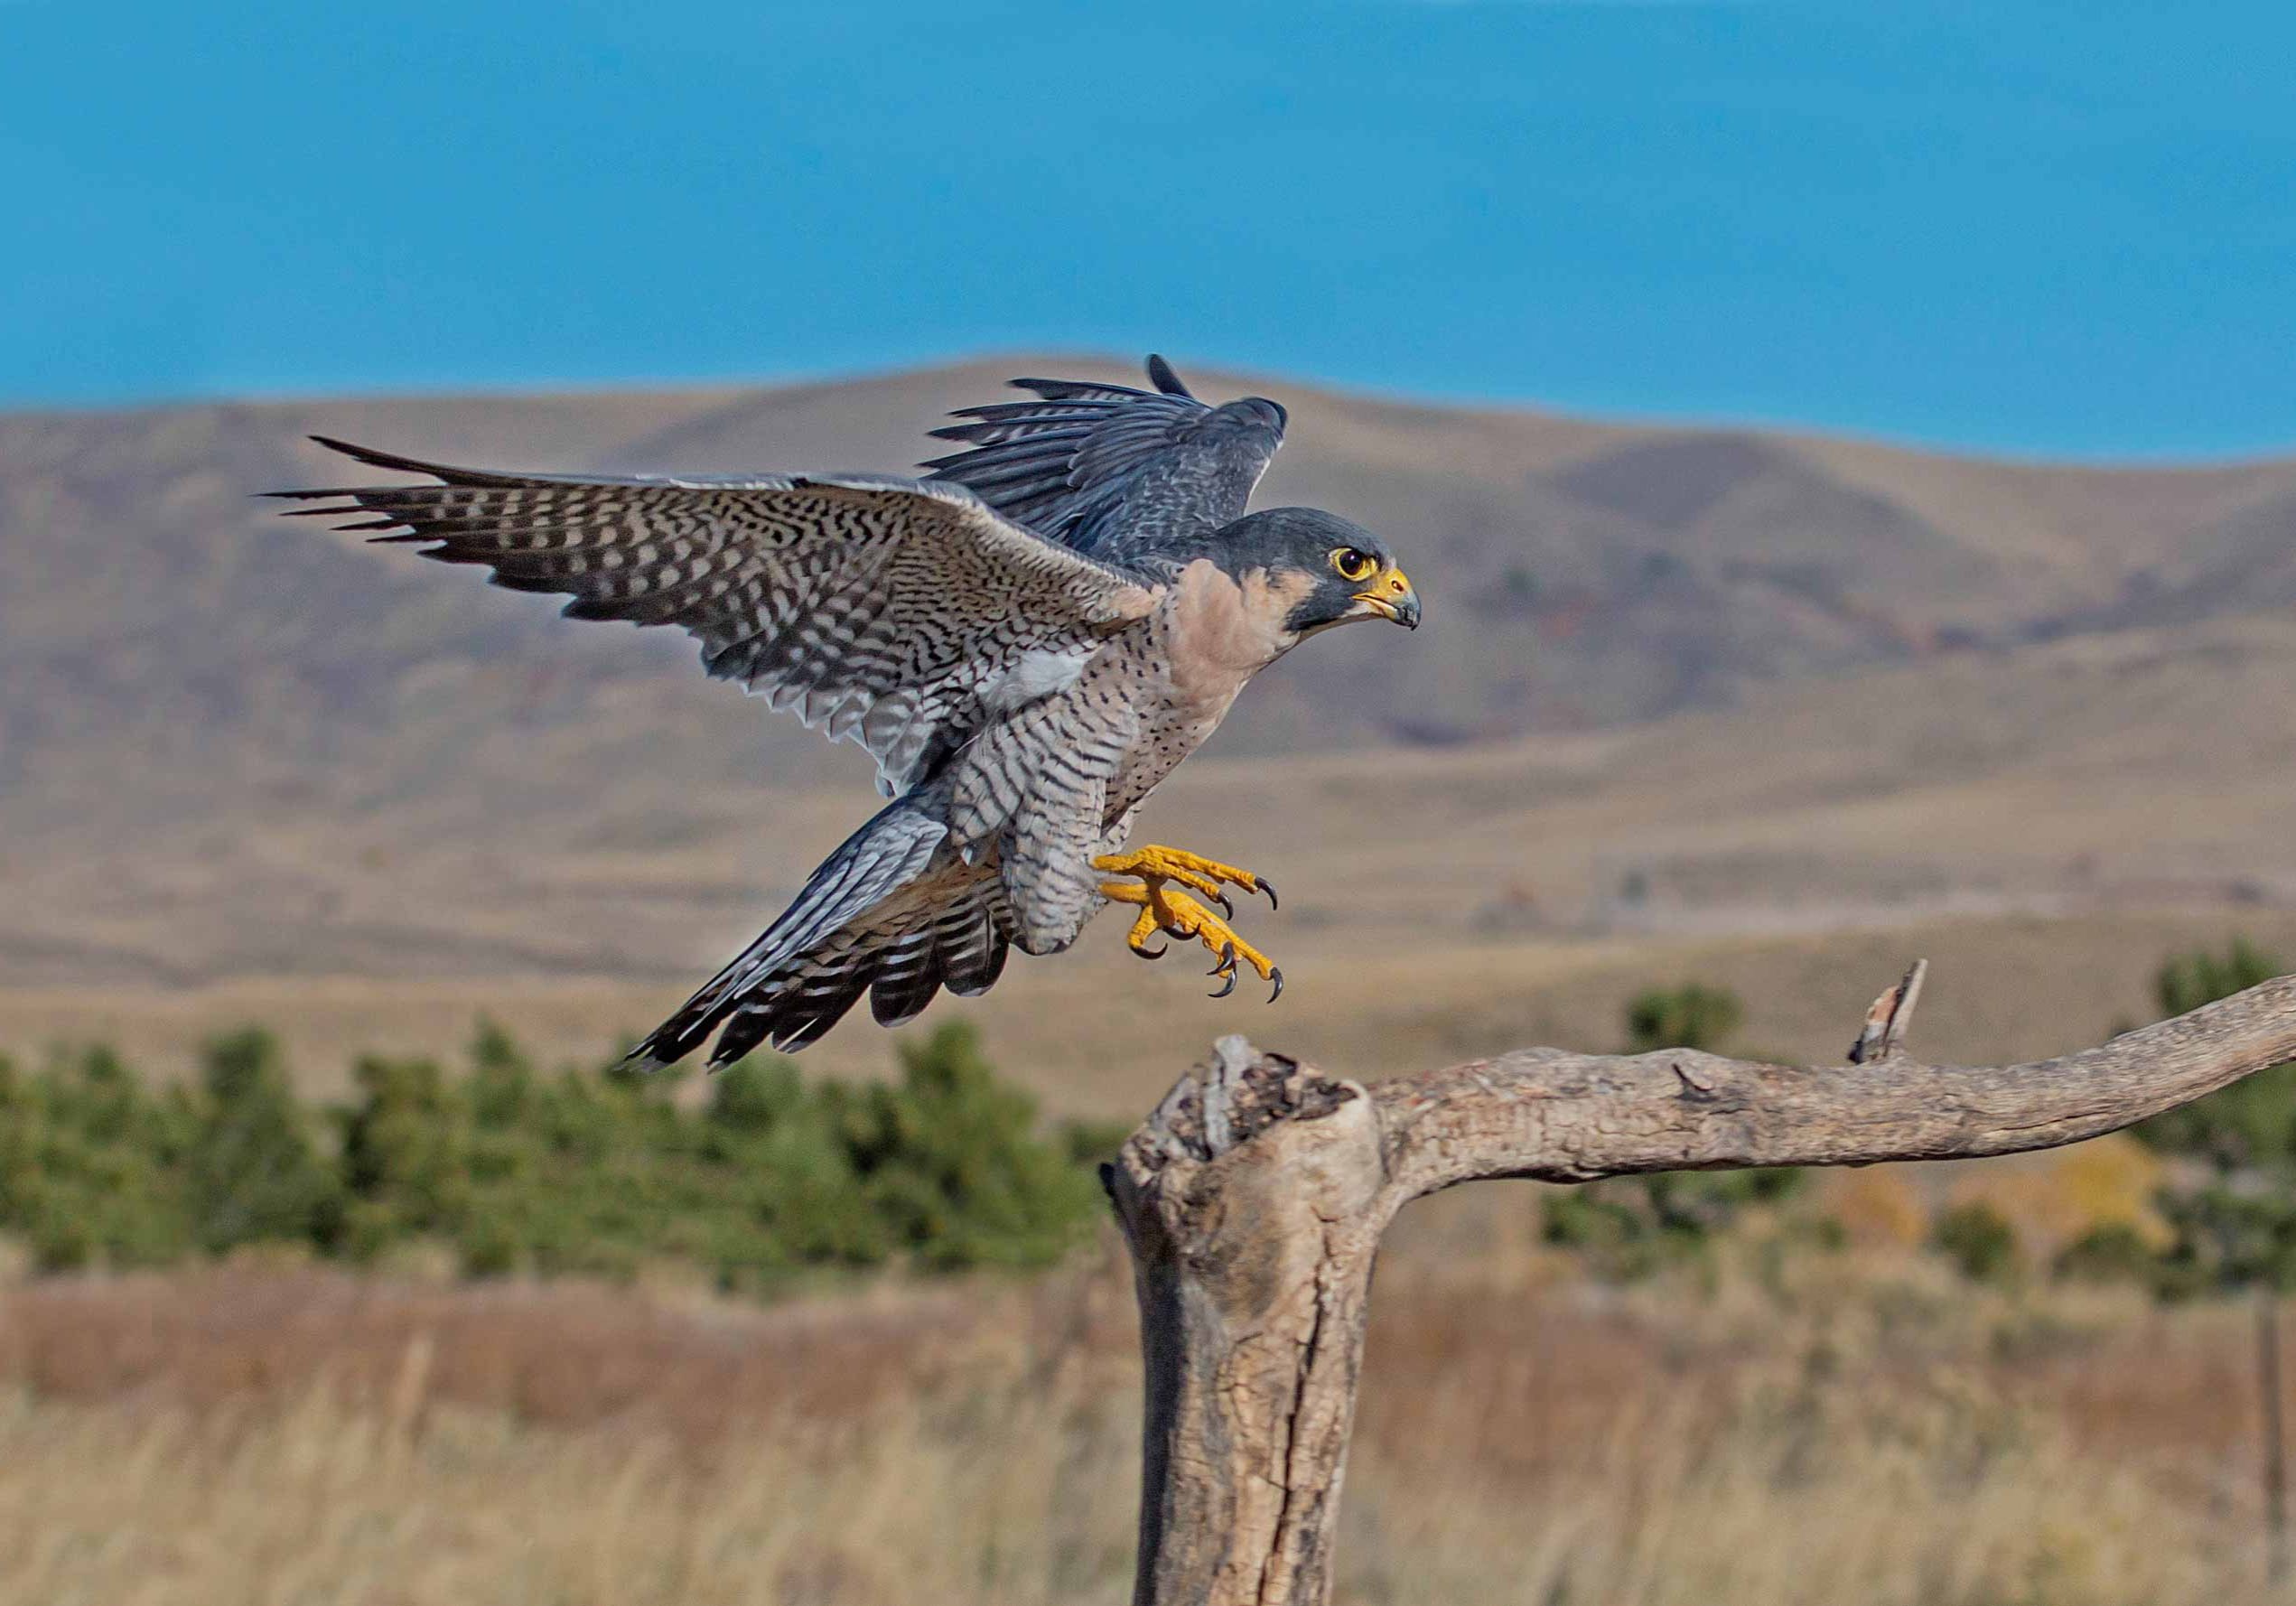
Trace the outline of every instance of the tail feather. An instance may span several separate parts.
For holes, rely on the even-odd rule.
[[[921,1012],[944,985],[957,980],[957,964],[975,993],[994,980],[1009,948],[1010,916],[1004,912],[1003,885],[994,870],[954,864],[918,883],[788,963],[765,986],[744,995],[711,1056],[713,1063],[725,1063],[765,1041],[783,1052],[795,1052],[820,1038],[869,992],[873,1014],[882,1025],[898,1026]],[[974,952],[974,943],[986,943],[985,951]]]
[[[743,1003],[735,1008],[710,1058],[714,1065],[734,1061],[770,1039],[778,1050],[793,1053],[817,1040],[839,1021],[869,987],[872,976],[866,965],[854,963],[850,943],[837,943],[848,952],[845,962],[828,969],[811,965],[788,985],[760,1001]]]
[[[919,1014],[939,991],[943,979],[942,971],[935,963],[939,921],[896,937],[882,952],[870,988],[873,1017],[881,1024],[892,1027]]]
[[[792,961],[800,959],[924,874],[947,832],[944,823],[905,800],[887,807],[850,837],[817,869],[793,903],[765,931],[631,1051],[629,1060],[656,1068],[672,1063],[697,1048],[723,1022],[761,995],[778,996],[786,990]],[[736,1057],[747,1048],[728,1055],[722,1041],[714,1061]]]
[[[755,943],[635,1050],[631,1058],[663,1066],[691,1052],[716,1032],[711,1063],[724,1064],[766,1044],[791,1053],[819,1039],[868,993],[874,1018],[887,1026],[901,1024],[925,1009],[944,985],[963,996],[983,992],[999,977],[1010,949],[1013,921],[996,866],[933,861],[942,828],[919,811],[898,803],[882,813],[819,869],[790,909]],[[930,835],[902,820],[926,820]]]
[[[1009,934],[1014,925],[999,901],[985,904],[973,920],[957,929],[944,949],[943,966],[947,987],[958,996],[974,996],[986,992],[999,979],[1013,947]]]
[[[887,923],[899,933],[882,946],[871,990],[872,1014],[881,1025],[898,1026],[919,1014],[945,985],[962,997],[984,993],[999,977],[1009,952],[1013,920],[1005,904],[1002,880],[993,869],[972,873],[966,886],[939,891],[926,918],[905,924]]]

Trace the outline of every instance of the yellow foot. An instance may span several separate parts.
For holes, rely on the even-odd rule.
[[[1231,919],[1235,910],[1221,888],[1232,884],[1248,892],[1265,892],[1273,910],[1280,906],[1274,884],[1264,877],[1187,851],[1151,845],[1130,852],[1095,857],[1091,867],[1106,873],[1138,876],[1152,888],[1163,882],[1174,882],[1217,901]]]
[[[1141,886],[1121,882],[1102,883],[1101,892],[1113,901],[1139,907],[1140,911],[1126,936],[1127,946],[1136,954],[1146,958],[1162,958],[1169,949],[1148,948],[1149,938],[1161,931],[1177,938],[1199,940],[1216,959],[1210,976],[1223,979],[1223,985],[1209,995],[1223,998],[1235,990],[1240,960],[1272,985],[1270,1003],[1282,995],[1283,975],[1265,954],[1238,936],[1232,927],[1187,892],[1173,891],[1164,883],[1179,875],[1149,877]]]

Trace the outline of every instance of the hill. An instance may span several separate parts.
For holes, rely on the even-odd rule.
[[[465,576],[269,518],[247,493],[345,472],[301,437],[313,428],[445,458],[558,469],[903,468],[929,445],[921,433],[948,407],[991,395],[1015,370],[1123,372],[1104,362],[1038,357],[778,390],[307,403],[0,416],[0,799],[20,831],[83,818],[95,798],[114,826],[315,786],[327,804],[438,789],[491,733],[582,729],[602,767],[660,716],[663,687],[742,765],[821,767],[811,739],[757,717],[732,690],[695,686],[686,644],[666,635],[565,628],[544,603],[482,590]],[[1207,372],[1207,393],[1265,387],[1293,405],[1293,434],[1262,497],[1330,505],[1383,530],[1423,576],[1434,627],[1406,646],[1359,634],[1321,644],[1312,666],[1286,667],[1241,705],[1223,745],[1237,752],[1495,739],[1739,705],[1756,686],[2052,633],[2217,617],[2274,599],[2245,577],[2296,562],[2296,462],[2139,472],[1985,462],[1742,432],[1639,430],[1525,413],[1412,406]]]
[[[1276,950],[1340,966],[1372,944],[1405,944],[1430,986],[1496,944],[1608,942],[2161,907],[2248,910],[2295,901],[2296,460],[2169,472],[2008,463],[1749,431],[1643,429],[1517,412],[1421,406],[1210,372],[1191,375],[1208,395],[1261,388],[1292,406],[1292,438],[1261,500],[1320,502],[1379,528],[1405,556],[1430,608],[1425,630],[1345,633],[1277,667],[1155,808],[1153,833],[1263,865],[1287,889]],[[247,493],[341,473],[301,435],[313,428],[447,459],[550,469],[901,468],[924,450],[923,427],[1017,371],[1122,373],[1105,362],[1037,357],[775,390],[277,404],[0,416],[0,988],[176,987],[301,975],[416,984],[597,976],[667,995],[751,933],[867,801],[863,764],[698,675],[682,637],[564,623],[546,602],[269,516]]]

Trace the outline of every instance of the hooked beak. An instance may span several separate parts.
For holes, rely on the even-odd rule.
[[[1421,617],[1421,603],[1411,583],[1400,569],[1389,569],[1366,589],[1354,594],[1353,600],[1372,614],[1386,618],[1412,630],[1417,629]]]

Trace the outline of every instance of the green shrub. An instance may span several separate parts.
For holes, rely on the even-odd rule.
[[[2022,1255],[2013,1226],[1993,1207],[1981,1200],[1951,1208],[1940,1215],[1932,1228],[1931,1245],[1952,1261],[1961,1275],[1974,1282],[2009,1286],[2021,1279],[2023,1269]]]
[[[1113,1161],[1137,1125],[1133,1121],[1085,1118],[1073,1118],[1060,1123],[1059,1144],[1072,1162],[1094,1170],[1102,1162]]]
[[[1025,1266],[1049,1264],[1075,1241],[1079,1225],[1097,1208],[1098,1194],[1087,1173],[1055,1149],[1032,1136],[1037,1107],[1028,1093],[997,1083],[983,1057],[974,1028],[960,1022],[941,1026],[923,1045],[901,1047],[903,1078],[898,1088],[873,1085],[848,1103],[844,1130],[865,1191],[899,1240],[929,1265],[947,1267],[984,1265]]]
[[[1670,989],[1648,989],[1631,1000],[1627,1010],[1629,1053],[1642,1053],[1666,1048],[1685,1048],[1715,1052],[1739,1029],[1744,1013],[1740,1001],[1731,991],[1691,982]]]
[[[1734,1171],[1661,1172],[1636,1178],[1601,1181],[1555,1190],[1547,1197],[1543,1228],[1545,1242],[1582,1252],[1594,1274],[1612,1281],[1635,1281],[1672,1265],[1703,1256],[1715,1239],[1737,1225],[1747,1209],[1784,1203],[1803,1190],[1806,1174],[1796,1168],[1764,1167]],[[1803,1247],[1838,1246],[1838,1233],[1820,1228],[1794,1236]]]
[[[267,1033],[250,1028],[210,1043],[202,1058],[203,1093],[184,1156],[183,1182],[192,1236],[210,1254],[257,1242],[319,1242],[327,1235],[341,1209],[341,1180],[311,1142],[307,1114],[295,1101],[276,1042]]]
[[[541,1076],[505,1032],[482,1026],[462,1075],[427,1060],[367,1057],[356,1063],[353,1098],[322,1123],[295,1100],[275,1043],[260,1031],[241,1032],[209,1045],[198,1087],[152,1094],[108,1052],[92,1050],[27,1077],[0,1060],[0,1229],[25,1240],[42,1267],[154,1265],[265,1241],[301,1244],[320,1254],[366,1263],[413,1242],[445,1245],[467,1275],[578,1273],[626,1277],[651,1261],[699,1265],[728,1289],[767,1290],[805,1270],[905,1262],[928,1268],[1044,1265],[1070,1245],[1100,1206],[1084,1156],[1105,1140],[1069,1129],[1040,1136],[1033,1100],[996,1079],[968,1030],[951,1026],[903,1050],[898,1084],[807,1085],[786,1059],[754,1057],[723,1069],[702,1098],[683,1098],[684,1078],[626,1070]]]
[[[2161,1260],[2163,1293],[2170,1297],[2261,1287],[2282,1290],[2296,1287],[2296,1209],[2292,1209],[2284,1175],[2263,1181],[2248,1175],[2198,1187],[2164,1189],[2156,1204],[2177,1236]]]
[[[42,1270],[102,1265],[126,1267],[165,1264],[189,1251],[191,1237],[179,1165],[191,1134],[181,1096],[153,1098],[110,1052],[100,1049],[58,1060],[35,1077],[20,1076],[12,1066],[0,1067],[0,1228],[21,1238]]]
[[[2177,1237],[2157,1263],[2156,1290],[2168,1298],[2259,1287],[2282,1290],[2296,1285],[2296,1061],[2267,1068],[2210,1096],[2139,1125],[2134,1134],[2178,1162],[2157,1203]],[[2170,958],[2156,976],[2156,1001],[2164,1016],[2183,1013],[2281,974],[2280,962],[2241,938],[2220,953],[2195,951]]]
[[[2155,998],[2164,1017],[2180,1014],[2270,980],[2283,973],[2277,958],[2263,952],[2245,937],[2235,937],[2221,956],[2199,949],[2170,958],[2155,976]]]
[[[340,1114],[342,1195],[331,1246],[350,1258],[366,1261],[408,1237],[454,1237],[471,1216],[474,1181],[473,1132],[470,1090],[453,1088],[436,1063],[423,1060],[393,1060],[367,1056],[357,1062],[352,1077],[360,1102]]]
[[[2095,1284],[2125,1283],[2151,1289],[2160,1282],[2162,1257],[2133,1226],[2125,1222],[2110,1222],[2095,1226],[2065,1246],[2052,1261],[2051,1275],[2059,1281]]]
[[[807,1090],[787,1059],[751,1059],[733,1064],[717,1075],[703,1132],[704,1149],[735,1179],[734,1211],[719,1237],[714,1258],[721,1281],[730,1286],[763,1286],[798,1266],[868,1265],[882,1262],[897,1252],[898,1233],[867,1194],[843,1130],[844,1089]]]
[[[2296,1162],[2296,1061],[2258,1071],[2211,1095],[2139,1124],[2131,1130],[2142,1141],[2161,1152],[2202,1160],[2224,1174],[2251,1167]],[[2198,950],[2169,958],[2155,976],[2155,995],[2162,1018],[2182,1014],[2282,974],[2279,962],[2243,938],[2235,938],[2221,955]]]
[[[1639,1190],[1597,1182],[1555,1190],[1545,1201],[1542,1236],[1546,1243],[1579,1253],[1591,1271],[1608,1281],[1638,1281],[1692,1255],[1699,1247],[1697,1241],[1666,1234],[1643,1208],[1647,1198]]]

